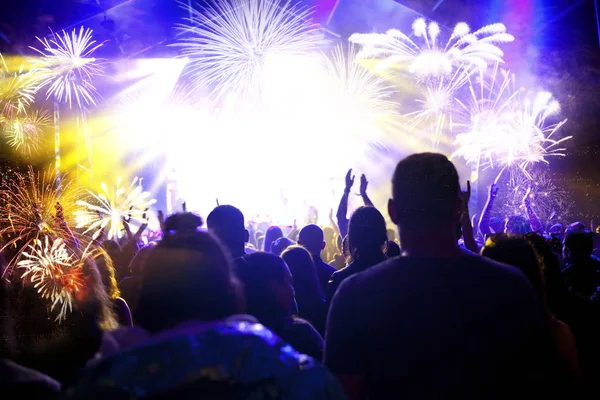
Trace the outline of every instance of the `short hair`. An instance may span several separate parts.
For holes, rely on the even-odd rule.
[[[382,248],[387,242],[387,232],[386,223],[384,217],[375,207],[369,206],[362,206],[354,211],[349,221],[348,230],[348,237],[351,254],[354,260],[361,255],[365,256],[374,254],[375,252],[382,253]]]
[[[322,229],[318,225],[314,224],[309,224],[301,229],[298,236],[298,243],[305,247],[313,255],[321,252],[323,244],[324,238],[324,234]]]
[[[393,200],[399,225],[414,226],[424,224],[430,226],[443,222],[450,222],[453,216],[460,189],[457,170],[451,161],[444,155],[435,153],[421,153],[411,155],[401,160],[397,165],[392,180]]]
[[[244,242],[245,223],[243,213],[237,208],[231,205],[219,205],[207,216],[207,228],[211,231],[222,241],[226,244],[231,244],[235,242]]]
[[[580,258],[586,258],[591,256],[593,252],[594,248],[593,237],[591,232],[587,231],[572,232],[567,234],[564,240],[564,245],[569,251],[573,257]]]

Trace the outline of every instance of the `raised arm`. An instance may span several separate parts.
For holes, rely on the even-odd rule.
[[[352,174],[352,169],[349,169],[346,175],[345,180],[345,187],[344,192],[341,198],[336,215],[337,223],[339,230],[340,235],[342,238],[345,237],[348,231],[348,220],[347,216],[348,206],[348,197],[352,186],[354,182],[354,177]]]
[[[469,250],[475,253],[479,253],[479,248],[474,238],[470,215],[468,206],[471,195],[471,188],[470,181],[467,181],[467,190],[461,193],[461,197],[463,204],[463,209],[461,221],[463,238],[465,247]]]
[[[523,199],[523,203],[525,207],[529,221],[534,232],[538,232],[543,233],[544,227],[542,223],[532,207],[531,200],[531,191],[532,189],[530,185]]]
[[[479,224],[479,230],[482,235],[484,235],[492,233],[489,225],[493,208],[494,203],[498,192],[498,186],[493,182],[489,189],[488,199],[485,206],[480,219]]]
[[[365,206],[370,206],[374,207],[374,205],[368,196],[367,193],[368,182],[366,177],[363,173],[361,176],[360,187],[360,195],[363,200]]]

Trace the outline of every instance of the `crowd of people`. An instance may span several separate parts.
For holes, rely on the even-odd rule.
[[[359,193],[365,204],[348,215],[348,197],[355,183],[351,169],[346,175],[344,192],[335,215],[322,225],[313,220],[301,227],[264,226],[246,223],[243,212],[232,205],[218,205],[205,219],[187,211],[160,218],[161,237],[142,246],[143,225],[135,234],[128,230],[122,241],[103,240],[104,257],[86,260],[83,270],[85,289],[72,298],[72,310],[58,323],[49,303],[31,284],[8,273],[0,288],[1,327],[0,390],[4,398],[125,399],[440,399],[444,398],[487,399],[563,397],[584,398],[600,390],[600,315],[598,235],[582,224],[543,226],[526,195],[524,204],[527,216],[512,216],[499,225],[490,218],[498,188],[493,185],[478,224],[473,223],[469,212],[470,184],[463,193],[455,166],[442,154],[420,153],[401,159],[392,176],[392,193],[386,212],[398,230],[388,229],[384,215],[369,199],[367,177],[360,176]]]

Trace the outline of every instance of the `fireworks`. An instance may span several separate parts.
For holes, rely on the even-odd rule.
[[[393,123],[398,116],[398,104],[392,101],[393,90],[387,83],[384,77],[378,76],[356,61],[356,53],[355,48],[352,44],[346,52],[341,44],[333,50],[331,57],[325,58],[326,81],[331,87],[329,93],[321,86],[321,96],[325,96],[327,112],[335,118],[335,124],[347,135],[354,132],[362,138],[367,137],[369,141],[377,137],[377,131],[386,124]],[[328,110],[332,106],[336,110]]]
[[[292,4],[290,0],[216,0],[211,5],[197,9],[189,6],[190,16],[185,23],[178,26],[183,36],[177,46],[181,47],[183,56],[189,59],[189,73],[196,87],[208,88],[215,97],[234,93],[253,97],[259,94],[265,65],[271,57],[281,57],[303,55],[313,52],[322,41],[317,27],[310,23],[311,12],[305,8]]]
[[[67,311],[72,311],[72,301],[75,294],[83,289],[83,274],[80,262],[68,248],[61,238],[50,240],[46,235],[43,240],[36,239],[33,244],[28,246],[26,250],[22,252],[22,260],[18,262],[17,267],[26,271],[20,276],[24,279],[28,278],[43,299],[49,299],[51,303],[51,312],[59,304],[60,309],[56,320],[60,322],[66,317]]]
[[[564,222],[570,215],[573,209],[573,203],[571,193],[562,185],[558,185],[546,169],[536,168],[526,174],[520,169],[516,168],[511,170],[507,176],[505,185],[500,188],[494,207],[494,212],[502,218],[518,215],[526,216],[526,211],[523,203],[523,199],[529,187],[531,187],[531,205],[537,215],[544,224],[555,222]]]
[[[455,141],[457,149],[453,156],[461,156],[471,165],[490,167],[500,166],[502,168],[517,166],[525,172],[534,164],[539,162],[548,163],[547,157],[564,155],[565,148],[561,145],[572,136],[556,139],[556,133],[567,121],[563,120],[555,124],[548,124],[546,119],[557,115],[560,110],[560,104],[547,92],[538,92],[532,97],[523,90],[513,88],[514,77],[509,72],[500,70],[503,79],[498,79],[498,68],[495,68],[489,79],[484,79],[482,74],[476,84],[469,84],[470,98],[468,103],[458,102],[464,112],[463,119],[465,123],[456,124],[458,134]]]
[[[49,113],[44,110],[40,111],[35,110],[24,115],[5,121],[5,133],[8,138],[8,144],[15,149],[29,155],[37,151],[45,129],[51,124],[51,118]]]
[[[4,58],[0,55],[3,68],[0,69],[0,122],[5,120],[14,118],[18,114],[24,112],[26,106],[32,103],[34,100],[35,89],[34,84],[34,78],[32,74],[25,73],[22,65],[18,71],[12,72],[9,69]]]
[[[17,263],[24,248],[31,245],[45,235],[61,238],[67,241],[72,239],[72,233],[67,222],[62,216],[62,207],[66,207],[68,211],[77,193],[70,191],[69,182],[63,182],[61,189],[63,194],[59,195],[52,172],[36,173],[30,168],[27,174],[16,173],[14,178],[8,180],[7,187],[2,190],[0,202],[0,236],[3,240],[3,245],[0,249],[1,253],[12,256],[7,258],[9,270]]]
[[[37,90],[46,89],[46,98],[52,98],[61,103],[66,102],[71,107],[74,98],[78,106],[82,107],[96,104],[95,98],[97,94],[93,81],[95,77],[102,75],[103,69],[92,56],[95,51],[102,46],[102,43],[98,44],[92,39],[93,30],[81,27],[79,33],[75,28],[70,34],[64,31],[58,34],[53,34],[51,40],[36,38],[43,45],[43,50],[31,47],[42,56],[32,60],[34,74],[41,76]]]
[[[456,24],[452,33],[444,45],[440,39],[441,27],[435,22],[427,23],[425,19],[419,18],[413,22],[412,32],[415,37],[422,39],[423,45],[418,45],[408,35],[396,29],[390,30],[384,34],[353,34],[349,41],[362,45],[363,49],[357,57],[378,58],[383,58],[382,68],[395,67],[399,65],[407,65],[410,73],[422,78],[450,75],[454,69],[473,66],[484,70],[489,63],[502,62],[503,52],[497,45],[512,42],[515,38],[506,32],[506,27],[500,23],[490,24],[472,33],[468,24],[463,22]]]
[[[101,184],[102,192],[100,193],[88,192],[92,197],[92,203],[80,200],[75,203],[85,209],[74,212],[77,228],[86,228],[84,234],[88,232],[93,232],[93,239],[97,239],[105,229],[108,239],[116,238],[120,239],[123,235],[123,220],[127,220],[134,224],[147,224],[145,214],[148,208],[157,201],[150,198],[151,193],[143,190],[141,180],[136,177],[129,188],[127,189],[121,185],[121,178],[117,176],[116,185],[111,191],[104,182]]]

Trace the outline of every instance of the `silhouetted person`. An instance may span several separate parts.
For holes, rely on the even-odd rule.
[[[546,302],[546,294],[544,281],[538,255],[530,243],[524,236],[516,235],[496,234],[487,239],[481,253],[485,257],[519,268],[529,280],[532,286],[545,310],[559,357],[556,367],[560,374],[565,377],[565,386],[569,388],[572,396],[580,387],[581,376],[578,353],[573,333],[566,323],[556,318],[550,311]]]
[[[375,207],[369,206],[363,206],[355,210],[350,219],[348,226],[348,244],[351,260],[349,264],[344,268],[335,272],[331,277],[326,294],[329,303],[341,283],[347,278],[387,259],[384,252],[387,241],[386,223],[384,217]]]
[[[278,226],[272,226],[267,229],[267,230],[264,241],[264,248],[261,250],[268,252],[273,252],[272,249],[272,244],[278,239],[284,236],[282,231],[280,227]]]
[[[393,198],[387,206],[391,219],[398,227],[403,256],[392,259],[346,279],[337,290],[329,311],[326,334],[325,363],[338,377],[351,399],[368,398],[372,400],[396,398],[409,399],[506,399],[518,393],[519,398],[539,398],[550,383],[544,380],[550,343],[545,316],[537,296],[522,273],[515,268],[500,264],[477,255],[466,255],[457,245],[456,228],[463,210],[457,171],[452,163],[442,154],[424,153],[406,157],[398,163],[392,180]]]
[[[257,252],[246,256],[236,262],[236,272],[243,285],[247,308],[247,312],[268,328],[276,333],[298,351],[317,359],[322,359],[323,339],[310,323],[293,315],[296,307],[295,292],[292,284],[293,279],[288,267],[282,258],[268,252]]]
[[[292,274],[296,300],[300,317],[310,322],[317,330],[322,335],[324,335],[327,309],[324,295],[318,281],[315,268],[312,257],[304,247],[300,246],[291,246],[284,251],[281,256],[288,266]]]
[[[234,259],[245,256],[245,245],[249,239],[249,233],[244,224],[244,216],[240,210],[233,206],[229,205],[220,205],[214,209],[207,217],[207,228],[217,236],[221,242],[229,251]]]
[[[327,264],[322,260],[320,255],[322,250],[325,248],[326,244],[324,240],[324,234],[322,229],[313,223],[302,228],[299,233],[298,240],[298,244],[299,244],[307,249],[313,258],[314,263],[319,281],[323,292],[326,292],[327,285],[332,275],[336,270],[331,266]]]
[[[588,298],[595,293],[598,286],[600,286],[599,272],[600,264],[592,257],[593,247],[593,238],[591,232],[585,231],[574,231],[566,235],[564,242],[563,254],[567,264],[567,268],[563,272],[568,288],[574,292]]]

